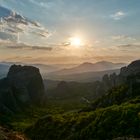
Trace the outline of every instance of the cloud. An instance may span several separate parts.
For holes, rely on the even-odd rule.
[[[21,35],[27,34],[31,36],[35,35],[39,37],[37,38],[46,38],[51,35],[50,34],[46,28],[37,22],[31,20],[25,17],[14,11],[8,9],[4,7],[0,6],[0,10],[2,11],[2,14],[0,14],[0,39],[6,40],[8,39],[12,41],[18,41],[16,42],[20,41],[18,40],[20,36]],[[13,40],[12,36],[17,39],[17,40]],[[3,32],[3,36],[2,34]]]
[[[136,39],[130,36],[126,35],[115,35],[117,36],[112,36],[110,37],[114,40],[118,40],[117,41],[119,40],[124,41],[128,40],[135,41]]]
[[[9,39],[5,40],[7,39],[4,40],[0,38],[0,45],[3,44],[1,45],[6,44],[12,43],[11,42]]]
[[[51,36],[52,33],[48,32],[48,30],[46,30],[46,29],[42,27],[43,28],[36,28],[34,31],[31,26],[31,30],[28,30],[29,32],[36,35],[44,38],[49,38],[47,37]]]
[[[17,40],[17,36],[13,34],[7,32],[1,31],[0,32],[0,37],[1,43],[3,41],[7,41],[7,40],[15,42]]]
[[[121,45],[117,46],[117,48],[128,49],[133,49],[131,50],[135,49],[137,51],[138,48],[140,51],[140,44],[123,44],[125,45]]]
[[[52,8],[55,4],[56,3],[61,3],[63,2],[59,0],[55,0],[55,2],[51,1],[44,2],[46,1],[42,2],[44,1],[32,0],[28,0],[33,4],[39,6],[42,8],[48,8],[46,9]]]
[[[126,16],[126,12],[125,14],[123,11],[119,11],[109,16],[111,17],[111,18],[115,20],[120,20]]]
[[[50,51],[54,48],[50,47],[44,46],[34,46],[23,44],[11,44],[13,43],[5,45],[6,48],[13,49],[18,49],[22,50],[20,49],[29,50],[43,50]]]

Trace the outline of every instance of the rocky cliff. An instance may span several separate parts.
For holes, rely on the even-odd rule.
[[[95,101],[94,102],[92,106],[94,109],[100,107],[106,107],[115,104],[120,104],[125,101],[127,101],[129,100],[140,96],[140,60],[136,60],[131,63],[126,67],[121,68],[120,73],[119,75],[109,75],[111,76],[105,75],[103,78],[102,83],[102,87],[100,86],[104,91],[104,92],[103,96],[99,98]]]
[[[5,112],[12,113],[16,111],[20,111],[24,106],[31,104],[36,104],[40,103],[45,94],[44,85],[43,86],[43,81],[38,68],[31,66],[12,65],[10,68],[6,78],[0,80],[0,112]]]
[[[123,66],[120,70],[120,73],[118,75],[114,73],[110,75],[107,74],[103,76],[102,81],[99,86],[98,88],[100,92],[102,88],[103,92],[103,93],[108,91],[109,89],[113,87],[118,86],[127,82],[128,82],[128,78],[130,78],[130,76],[134,76],[132,77],[136,76],[136,80],[137,78],[136,74],[137,75],[139,75],[140,73],[140,60],[138,60],[131,62],[128,66],[124,67]],[[99,92],[96,93],[99,94]],[[132,79],[131,80],[132,82]]]
[[[137,61],[134,61],[131,63],[126,67],[122,67],[120,73],[121,76],[127,76],[132,74],[136,74],[140,72],[140,60],[135,60]]]

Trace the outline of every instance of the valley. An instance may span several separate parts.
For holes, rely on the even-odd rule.
[[[140,91],[139,84],[140,61],[138,60],[133,62],[126,67],[121,68],[120,73],[116,74],[114,73],[110,75],[106,74],[102,77],[102,80],[93,82],[84,83],[74,82],[56,81],[44,80],[44,85],[41,81],[35,86],[34,79],[35,79],[35,75],[39,78],[38,70],[34,67],[26,66],[18,66],[14,65],[10,68],[8,73],[7,80],[1,80],[0,84],[1,102],[0,111],[4,114],[0,116],[1,127],[3,126],[14,131],[19,132],[34,140],[35,139],[39,140],[54,139],[58,140],[63,139],[67,139],[71,140],[76,139],[92,139],[90,138],[99,139],[103,139],[104,136],[108,139],[127,136],[128,137],[139,137],[139,127],[140,120],[139,114],[140,104],[139,93]],[[17,82],[13,83],[18,80],[25,81],[18,85]],[[4,90],[5,87],[2,85],[9,86],[9,91]],[[33,96],[34,101],[31,101],[28,97]],[[113,126],[118,128],[115,131],[113,128]],[[127,127],[130,129],[124,129],[123,127]],[[37,91],[39,87],[40,89],[38,94]],[[33,91],[37,94],[32,95]],[[138,131],[131,131],[134,129],[138,130]],[[31,79],[31,83],[27,82]],[[108,135],[107,131],[111,131]],[[27,76],[29,72],[29,79]],[[6,97],[11,96],[9,99]],[[36,74],[33,74],[33,70]],[[25,89],[27,85],[27,91]],[[28,83],[30,84],[28,87]],[[36,90],[34,90],[36,86]],[[41,89],[42,93],[40,93]],[[108,120],[104,120],[108,118]]]

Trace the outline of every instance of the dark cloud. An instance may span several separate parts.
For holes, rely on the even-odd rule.
[[[33,31],[32,33],[38,36],[44,37],[44,38],[48,37],[50,33],[47,31],[40,30],[38,31]]]
[[[54,48],[51,47],[39,46],[32,46],[24,44],[15,44],[11,45],[13,44],[9,45],[11,44],[7,45],[4,47],[11,49],[21,49],[34,50],[43,50],[50,51]]]
[[[35,46],[30,47],[34,50],[46,50],[50,51],[54,48],[49,47],[45,47]]]
[[[118,48],[127,49],[135,49],[133,48],[137,49],[136,48],[140,49],[140,45],[139,44],[135,45],[137,44],[126,44],[117,46]]]

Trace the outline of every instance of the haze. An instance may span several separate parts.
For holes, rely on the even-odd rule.
[[[0,26],[0,61],[7,61],[29,63],[56,64],[77,64],[85,62],[95,62],[104,60],[108,61],[117,62],[123,62],[127,63],[131,61],[139,58],[140,50],[140,34],[139,30],[140,24],[140,17],[139,19],[140,11],[140,0],[129,0],[125,1],[119,0],[73,0],[26,0],[22,1],[16,0],[0,0],[0,11],[1,11],[0,15],[1,19]],[[16,14],[21,16],[19,17],[15,17]]]

